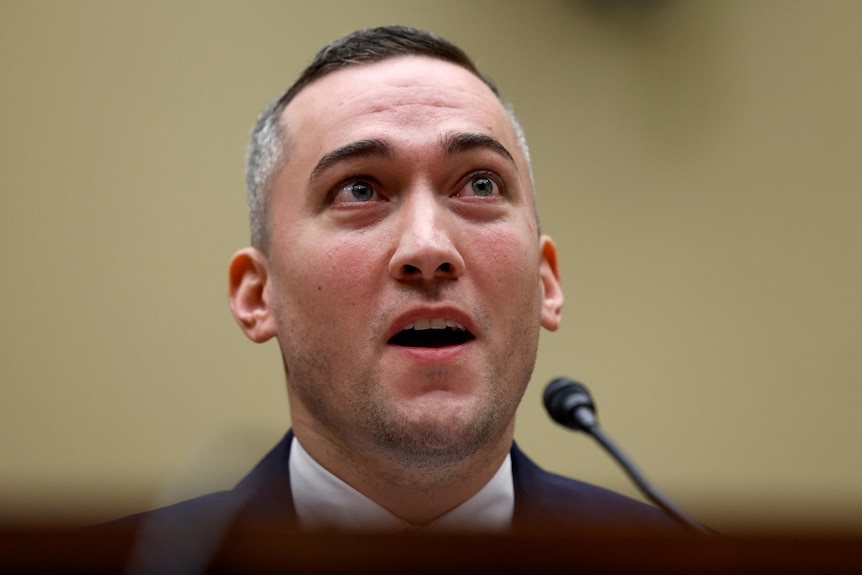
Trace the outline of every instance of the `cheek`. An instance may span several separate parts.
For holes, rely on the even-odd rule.
[[[491,229],[475,234],[471,240],[471,248],[474,253],[474,262],[481,267],[481,276],[493,279],[499,290],[507,293],[523,291],[525,283],[538,285],[538,241],[531,242],[523,235],[505,229],[499,230]]]
[[[299,304],[313,306],[317,313],[349,309],[368,302],[368,292],[375,287],[374,277],[381,273],[379,252],[363,242],[333,241],[316,243],[313,248],[304,250],[302,257],[295,258],[291,284],[294,293],[302,294]]]
[[[290,371],[298,375],[303,369],[300,365],[310,365],[326,356],[330,369],[341,363],[331,358],[358,356],[354,339],[361,330],[372,323],[371,280],[367,275],[369,267],[360,254],[346,246],[318,244],[312,249],[295,249],[288,265],[284,266],[278,299],[279,338]]]

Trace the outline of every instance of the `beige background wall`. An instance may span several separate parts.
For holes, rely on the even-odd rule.
[[[515,103],[532,145],[543,226],[560,244],[567,301],[564,330],[544,336],[535,376],[522,408],[517,435],[523,447],[548,468],[634,494],[623,475],[591,441],[549,423],[539,403],[549,378],[566,373],[591,385],[605,429],[625,446],[652,479],[694,515],[721,530],[847,528],[862,532],[862,384],[862,270],[859,253],[862,246],[862,34],[862,3],[851,1],[620,1],[234,2],[1,1],[0,6],[0,423],[0,519],[93,521],[231,484],[277,440],[289,423],[276,346],[249,344],[234,324],[226,303],[226,265],[233,251],[247,243],[242,167],[246,136],[255,117],[324,43],[355,28],[399,22],[432,29],[465,47]]]

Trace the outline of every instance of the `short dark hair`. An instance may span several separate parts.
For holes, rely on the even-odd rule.
[[[331,73],[350,66],[374,63],[400,56],[425,56],[453,63],[466,69],[479,78],[500,98],[496,85],[478,70],[467,54],[457,46],[433,33],[404,26],[386,26],[357,31],[332,42],[321,50],[293,84],[261,113],[252,131],[246,158],[246,180],[249,209],[252,246],[268,253],[271,224],[269,204],[273,179],[286,160],[288,146],[281,121],[283,111],[299,92],[316,80]],[[509,111],[521,144],[526,154],[526,146],[519,126],[507,104],[503,102]]]

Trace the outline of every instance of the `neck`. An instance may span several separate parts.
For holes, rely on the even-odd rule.
[[[294,433],[306,451],[321,465],[361,493],[413,525],[425,525],[456,507],[480,491],[499,469],[511,447],[513,428],[511,423],[498,440],[470,455],[456,461],[439,461],[422,463],[414,460],[407,462],[401,458],[395,458],[369,446],[346,445],[329,434],[322,433],[312,426],[304,424],[303,420],[294,418]]]

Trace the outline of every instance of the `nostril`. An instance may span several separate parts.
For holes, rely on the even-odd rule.
[[[401,268],[401,273],[404,278],[409,278],[424,277],[425,273],[422,267],[410,264],[403,264]],[[445,277],[454,276],[456,269],[454,265],[448,262],[442,262],[435,270],[433,276]]]

